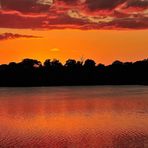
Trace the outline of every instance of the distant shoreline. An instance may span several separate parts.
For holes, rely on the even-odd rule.
[[[31,88],[36,88],[40,87],[38,88],[46,87],[44,88],[49,87],[92,87],[107,86],[148,86],[148,84],[102,84],[104,85],[100,84],[102,85],[45,85],[47,86],[43,85],[6,85],[0,86],[0,88],[18,88],[16,87],[23,88],[28,88],[26,87]]]
[[[25,59],[19,63],[12,62],[7,65],[5,64],[0,65],[0,87],[35,87],[70,86],[96,86],[115,85],[113,86],[122,85],[148,85],[148,59],[143,60],[135,62],[126,62],[116,61],[111,64],[106,66],[103,64],[96,64],[94,60],[88,59],[84,61],[78,61],[71,59],[67,60],[64,66],[60,61],[56,60],[50,61],[52,60],[48,59],[42,65],[40,61],[32,59]]]

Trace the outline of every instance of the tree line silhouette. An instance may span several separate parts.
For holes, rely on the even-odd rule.
[[[23,61],[18,63],[12,62],[7,65],[5,64],[0,65],[0,86],[48,86],[77,85],[147,85],[148,83],[148,59],[142,60],[143,61],[131,62],[126,62],[116,61],[111,64],[106,66],[102,64],[96,64],[94,60],[88,59],[83,62],[72,59],[67,60],[65,64],[63,64],[58,60],[52,60],[48,59],[42,64],[40,61],[32,59],[24,59]]]

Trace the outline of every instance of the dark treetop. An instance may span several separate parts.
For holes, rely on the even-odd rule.
[[[143,60],[132,63],[133,62],[125,62],[125,63],[118,61],[113,62],[111,65],[106,66],[102,64],[100,64],[96,65],[95,61],[88,59],[84,62],[78,61],[71,59],[67,60],[65,64],[61,64],[58,60],[52,60],[52,61],[49,59],[44,62],[44,64],[41,64],[41,62],[37,60],[31,59],[24,59],[22,62],[18,63],[12,62],[7,65],[6,64],[0,65],[0,86],[49,86],[72,85],[136,85],[134,84],[147,85],[148,83],[148,59]]]

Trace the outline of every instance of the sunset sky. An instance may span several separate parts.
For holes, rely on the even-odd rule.
[[[68,59],[82,60],[88,58],[94,59],[98,63],[110,64],[115,60],[130,61],[134,61],[148,58],[148,0],[0,0],[0,64],[4,63],[8,63],[13,61],[18,62],[25,58],[34,58],[43,62],[46,58],[52,59],[56,58],[63,62]]]

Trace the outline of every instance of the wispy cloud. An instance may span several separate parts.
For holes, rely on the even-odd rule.
[[[2,33],[4,34],[0,34],[0,41],[3,40],[13,39],[20,38],[41,38],[39,36],[27,35],[18,34],[8,33]]]
[[[52,52],[57,52],[61,50],[58,48],[53,48],[49,50]]]

